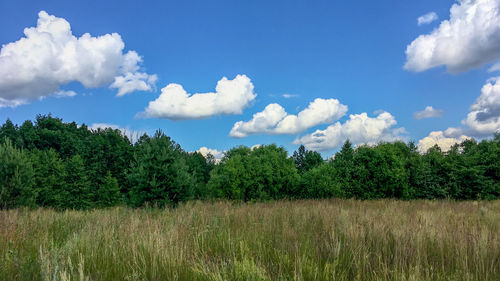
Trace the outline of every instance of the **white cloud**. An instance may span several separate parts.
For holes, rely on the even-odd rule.
[[[309,128],[313,127],[320,124],[330,123],[340,118],[346,114],[347,110],[347,106],[342,104],[336,99],[324,99],[318,98],[309,104],[307,108],[298,113],[297,115],[287,114],[283,107],[277,103],[270,104],[262,111],[254,114],[252,119],[246,122],[242,121],[236,122],[230,132],[230,136],[239,138],[254,134],[264,133],[269,134],[294,134],[302,132]]]
[[[155,100],[150,102],[145,111],[138,114],[139,117],[147,117],[166,118],[175,120],[194,119],[200,119],[222,114],[241,114],[246,107],[255,99],[254,87],[249,78],[245,75],[237,75],[232,81],[224,77],[218,81],[215,92],[205,93],[188,94],[181,85],[173,83],[168,85],[162,89],[159,97]]]
[[[105,123],[93,123],[89,128],[89,129],[94,130],[100,130],[98,129],[104,130],[108,128],[109,128],[113,130],[120,130],[121,134],[124,136],[128,137],[131,142],[136,142],[140,137],[146,133],[146,132],[138,130],[130,130],[132,129],[122,127],[118,125]]]
[[[262,144],[256,144],[250,147],[252,148],[249,149],[253,150],[258,148],[262,146]]]
[[[53,94],[53,96],[57,98],[68,97],[72,97],[77,95],[76,92],[70,90],[68,91],[60,90],[62,91],[59,91]]]
[[[460,0],[450,8],[450,19],[442,21],[439,27],[428,34],[419,36],[411,44],[407,46],[406,53],[407,60],[404,66],[405,69],[412,71],[423,71],[437,66],[446,65],[448,72],[458,72],[468,70],[494,61],[500,59],[500,14],[500,0]]]
[[[0,97],[0,108],[5,107],[17,107],[17,106],[29,103],[30,102],[26,99],[15,99],[11,100]]]
[[[288,99],[289,98],[291,98],[298,97],[300,95],[294,94],[284,94],[281,96]]]
[[[110,86],[110,88],[117,88],[118,90],[117,96],[122,96],[126,94],[130,93],[134,91],[152,91],[155,84],[157,80],[157,75],[149,75],[146,73],[142,73],[138,72],[132,73],[128,72],[123,76],[119,76],[115,77],[114,82]]]
[[[452,137],[447,135],[448,132],[443,133],[442,131],[433,131],[426,137],[422,139],[418,142],[418,147],[421,153],[425,153],[430,148],[436,145],[443,151],[445,152],[449,151],[452,146],[465,140],[469,139],[471,138],[464,135],[457,137]]]
[[[119,89],[119,96],[137,90],[151,90],[155,77],[139,71],[139,63],[143,60],[134,50],[123,54],[124,44],[120,35],[115,33],[94,37],[87,33],[79,37],[73,35],[69,22],[64,19],[53,16],[41,10],[36,27],[25,28],[24,32],[25,36],[17,41],[3,45],[0,51],[0,100],[0,106],[13,106],[25,103],[37,98],[48,96],[60,92],[60,87],[71,82],[79,82],[84,86],[88,88],[107,86],[113,83],[113,87]]]
[[[434,12],[430,12],[426,14],[419,17],[418,17],[417,21],[419,26],[426,24],[428,24],[438,19],[438,15]]]
[[[225,151],[219,151],[215,149],[211,149],[206,147],[202,147],[197,151],[201,154],[206,158],[208,154],[212,154],[210,155],[214,156],[215,161],[218,162],[223,158]]]
[[[488,135],[500,131],[500,77],[496,77],[488,80],[486,84],[482,87],[481,94],[471,106],[467,118],[461,122],[469,128],[469,133],[473,135],[480,136]]]
[[[500,77],[493,77],[495,78],[490,78],[482,88],[481,94],[471,106],[466,119],[462,120],[463,127],[451,127],[445,130],[443,136],[447,138],[441,142],[450,142],[454,139],[461,140],[467,135],[480,138],[491,135],[496,132],[500,133],[500,82]],[[433,138],[427,139],[428,143]],[[435,131],[434,135],[439,136]]]
[[[447,129],[446,129],[444,133],[445,136],[447,137],[451,137],[455,138],[459,137],[464,134],[464,130],[462,128],[458,127],[451,127]]]
[[[365,113],[350,115],[349,120],[342,124],[338,122],[329,126],[324,130],[316,130],[314,133],[306,135],[294,141],[294,144],[303,144],[307,149],[314,150],[325,150],[338,148],[348,139],[354,144],[374,144],[380,141],[392,141],[403,138],[400,136],[405,132],[404,128],[393,128],[397,123],[393,115],[387,112],[381,112],[378,116],[371,118]]]
[[[229,136],[239,138],[245,137],[251,134],[266,133],[271,133],[274,127],[282,120],[287,116],[287,114],[282,106],[276,103],[267,105],[264,110],[253,115],[253,118],[249,121],[245,122],[241,121],[236,122],[231,130]]]
[[[418,120],[424,119],[427,118],[432,118],[441,117],[443,111],[438,109],[434,109],[432,106],[428,106],[422,111],[418,111],[414,113],[414,118]]]

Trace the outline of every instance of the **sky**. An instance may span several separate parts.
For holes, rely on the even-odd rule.
[[[34,120],[37,114],[51,114],[68,122],[84,123],[93,128],[108,126],[134,132],[151,134],[159,128],[188,151],[202,150],[217,154],[238,145],[279,144],[291,153],[302,144],[328,158],[348,139],[357,145],[396,140],[414,141],[422,151],[436,144],[445,150],[455,143],[468,138],[489,138],[500,128],[500,69],[500,0],[420,1],[399,0],[387,1],[80,1],[0,1],[0,122],[10,119],[19,125],[25,120]]]

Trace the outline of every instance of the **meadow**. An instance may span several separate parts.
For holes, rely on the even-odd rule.
[[[379,200],[368,201],[331,199],[327,200],[280,201],[262,203],[206,202],[188,202],[176,208],[146,208],[136,209],[121,207],[81,211],[56,211],[44,208],[0,210],[0,280],[202,280],[500,280],[500,201],[413,201]]]

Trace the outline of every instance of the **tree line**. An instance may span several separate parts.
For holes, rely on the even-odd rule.
[[[231,148],[217,164],[212,155],[205,157],[197,152],[192,153],[184,151],[177,143],[160,131],[151,136],[144,134],[134,143],[119,130],[109,128],[92,130],[85,125],[78,126],[75,122],[67,123],[50,115],[38,115],[34,122],[28,120],[19,126],[8,120],[0,127],[0,208],[33,207],[39,206],[60,209],[82,209],[106,207],[125,204],[134,207],[147,205],[158,206],[171,206],[187,200],[222,199],[247,201],[256,200],[313,198],[351,198],[364,199],[393,198],[406,200],[413,199],[441,199],[448,198],[460,200],[491,199],[500,199],[500,134],[495,135],[492,139],[480,141],[468,140],[454,146],[446,153],[436,146],[421,154],[413,142],[406,143],[402,142],[382,143],[372,146],[363,145],[355,147],[347,140],[342,147],[331,159],[324,160],[319,153],[307,150],[302,146],[289,157],[285,148],[274,145],[264,145],[253,149],[243,146]]]

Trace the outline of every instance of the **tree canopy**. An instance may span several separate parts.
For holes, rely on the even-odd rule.
[[[197,152],[192,153],[184,151],[179,144],[159,130],[152,137],[145,134],[134,143],[119,130],[107,129],[92,130],[84,124],[79,126],[74,122],[67,123],[50,115],[38,115],[34,122],[27,120],[20,127],[7,119],[0,127],[0,208],[7,208],[43,206],[58,209],[85,209],[127,204],[133,207],[148,205],[157,206],[171,206],[187,200],[224,199],[248,201],[290,198],[329,198],[333,197],[366,199],[383,198],[412,199],[438,199],[447,198],[461,200],[500,199],[500,135],[479,141],[468,140],[456,145],[448,152],[443,152],[436,146],[423,153],[419,152],[414,143],[397,142],[355,146],[347,140],[339,151],[329,160],[324,160],[318,152],[308,150],[302,145],[290,157],[284,148],[273,144],[252,148],[241,146],[230,149],[218,163],[211,155],[205,157]]]

